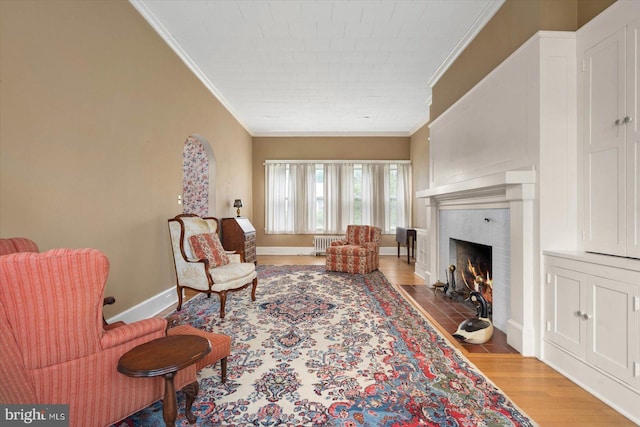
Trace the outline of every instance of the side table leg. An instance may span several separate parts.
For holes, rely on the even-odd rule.
[[[199,391],[199,385],[197,381],[192,382],[194,383],[189,384],[182,389],[186,396],[185,409],[185,414],[190,424],[194,424],[198,418],[192,413],[192,406]]]
[[[171,372],[164,375],[165,381],[165,385],[163,407],[163,416],[165,423],[166,427],[174,427],[177,416],[177,402],[175,390],[174,380],[175,372]]]

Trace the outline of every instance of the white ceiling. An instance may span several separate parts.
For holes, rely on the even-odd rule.
[[[379,0],[363,1],[331,0],[279,1],[255,0],[130,0],[133,5],[252,136],[366,135],[409,136],[428,121],[431,87],[449,65],[500,7],[505,0]]]

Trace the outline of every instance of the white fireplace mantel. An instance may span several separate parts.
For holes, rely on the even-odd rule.
[[[438,269],[439,213],[440,209],[479,209],[494,206],[509,207],[510,276],[511,289],[510,302],[510,316],[506,326],[507,342],[525,356],[534,356],[536,351],[536,321],[535,310],[537,310],[534,273],[538,267],[535,263],[534,210],[536,173],[533,169],[526,171],[507,171],[416,192],[417,198],[423,199],[427,208],[427,253],[425,271],[426,284],[431,285],[440,275]]]
[[[440,186],[416,192],[416,198],[432,199],[441,206],[449,205],[487,203],[495,203],[506,202],[512,198],[531,199],[535,197],[533,192],[537,173],[533,170],[519,170],[515,171],[506,171],[455,183]]]

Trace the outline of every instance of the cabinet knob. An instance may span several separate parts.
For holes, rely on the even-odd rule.
[[[575,314],[579,317],[581,317],[586,313],[581,312],[583,311],[578,310]]]
[[[628,116],[626,116],[625,118],[624,116],[623,123],[630,123],[632,120],[632,118]]]
[[[583,313],[582,316],[582,317],[584,320],[588,320],[591,319],[592,316],[591,315],[587,313]]]
[[[622,124],[623,123],[621,119],[616,119],[614,123],[617,126]]]

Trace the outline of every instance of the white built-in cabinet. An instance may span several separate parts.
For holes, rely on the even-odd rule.
[[[582,69],[583,94],[584,188],[585,213],[583,239],[585,251],[640,258],[640,118],[637,113],[639,68],[638,34],[640,19],[618,28],[612,28],[610,33],[600,39],[587,39],[588,45],[583,46]]]
[[[632,420],[640,425],[640,293],[640,137],[638,112],[640,71],[639,67],[640,1],[618,1],[577,31],[576,39],[578,74],[578,142],[579,171],[577,186],[580,201],[577,219],[582,228],[581,244],[578,251],[543,251],[544,266],[543,271],[542,360]]]
[[[608,265],[599,265],[593,262],[598,261],[597,254],[592,258],[546,255],[545,260],[545,340],[561,349],[577,359],[635,388],[640,388],[640,351],[638,344],[640,328],[639,316],[640,312],[640,297],[639,292],[640,272]]]

